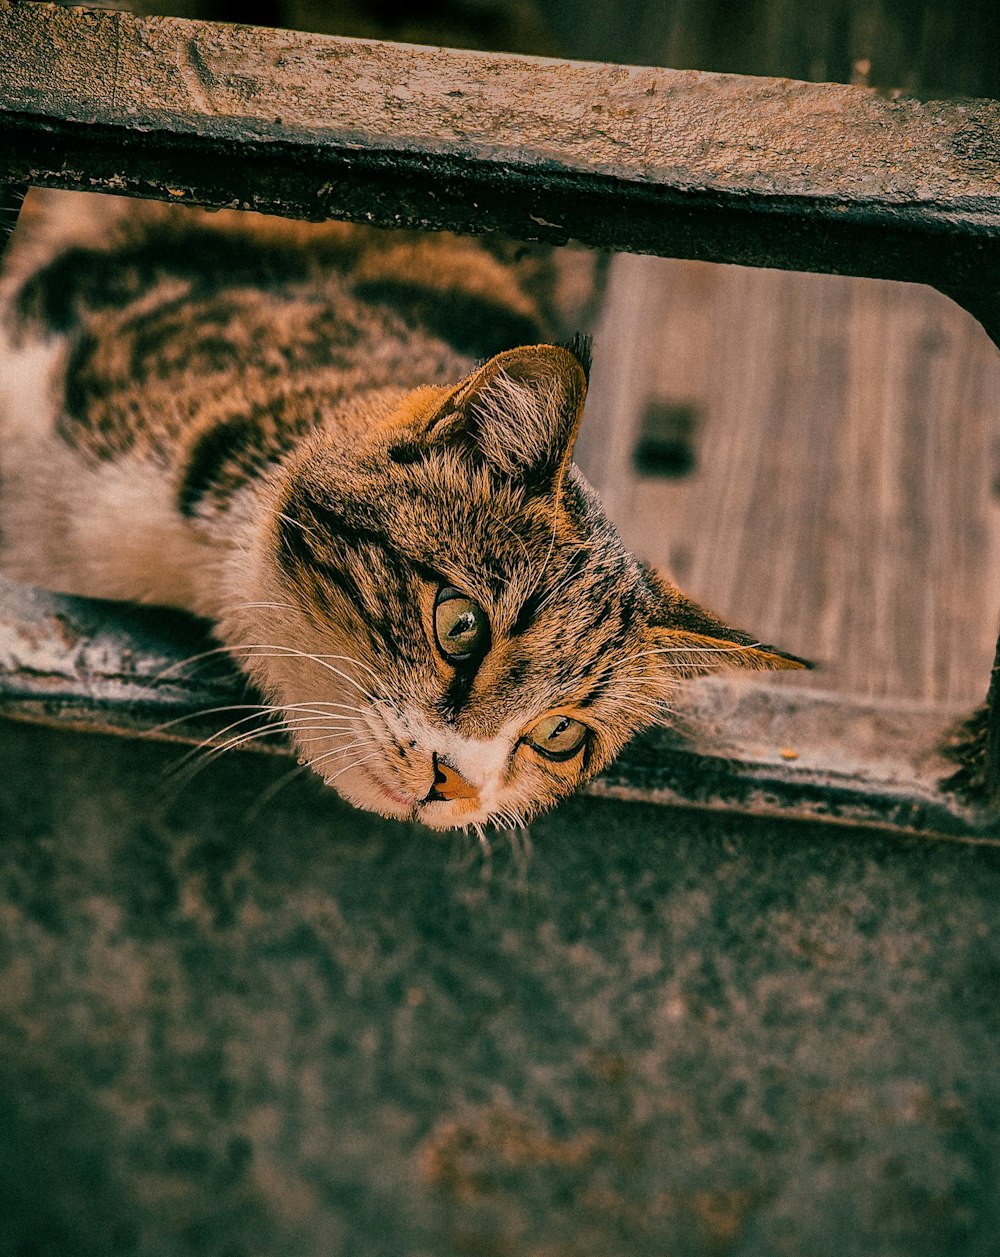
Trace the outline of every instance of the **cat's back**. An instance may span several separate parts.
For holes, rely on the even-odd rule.
[[[186,603],[178,574],[197,566],[198,544],[185,519],[201,509],[209,483],[236,492],[281,457],[318,422],[350,422],[352,398],[371,390],[451,383],[464,375],[473,361],[518,344],[548,341],[566,334],[588,293],[589,256],[485,239],[382,230],[345,223],[310,224],[236,211],[213,212],[98,195],[35,191],[29,195],[0,280],[0,561],[10,573],[77,592],[143,597]],[[85,572],[126,516],[149,524],[136,564],[165,549],[178,556],[177,575],[146,589],[133,575],[96,580]]]
[[[41,373],[56,392],[62,376],[61,435],[97,457],[113,455],[144,441],[163,444],[185,419],[183,401],[256,382],[258,394],[276,383],[326,372],[327,388],[339,371],[344,389],[393,384],[404,388],[448,380],[458,364],[519,344],[549,340],[566,333],[588,288],[589,258],[492,239],[476,240],[438,234],[386,231],[345,223],[308,224],[235,211],[210,212],[87,194],[33,192],[27,200],[0,286],[8,399],[0,423],[26,422],[25,390],[38,392],[40,355],[53,366]]]

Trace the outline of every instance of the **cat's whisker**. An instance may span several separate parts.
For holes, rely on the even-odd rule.
[[[232,610],[274,609],[280,609],[294,611],[298,610],[293,604],[276,602],[248,602],[250,603],[234,604]]]
[[[301,734],[316,732],[335,731],[343,735],[356,734],[358,730],[355,722],[349,721],[334,723],[316,723],[312,718],[302,718],[301,720],[277,724],[268,729],[255,731],[248,731],[236,736],[242,739],[252,740],[257,733],[266,735],[272,732],[294,734],[295,740],[299,740]]]
[[[233,740],[229,739],[224,743],[220,744],[215,740],[222,737],[245,721],[237,721],[223,729],[211,734],[196,745],[182,757],[177,766],[175,771],[179,771],[192,760],[204,753],[207,760],[214,751],[227,749]],[[264,733],[279,732],[282,727],[278,722],[267,726],[257,732]],[[244,719],[257,719],[257,713],[250,717]]]
[[[640,687],[632,688],[622,686],[615,689],[613,697],[617,703],[626,701],[634,705],[648,709],[658,710],[664,705],[665,700],[650,696],[647,690]]]
[[[315,535],[315,530],[311,529],[300,519],[293,517],[282,511],[278,510],[275,513],[275,517],[296,528],[308,535]]]
[[[462,827],[466,835],[471,829],[476,836],[478,849],[482,860],[482,880],[489,882],[492,878],[492,867],[493,849],[485,831],[484,825],[479,822],[469,822]],[[470,851],[469,857],[463,861],[461,866],[463,870],[470,866],[473,847]]]
[[[505,520],[498,518],[496,522],[522,549],[530,578],[533,573],[534,565],[529,548],[521,535]],[[537,576],[528,586],[528,592],[533,591],[537,586]]]
[[[173,663],[155,675],[154,680],[162,680],[183,668],[221,654],[231,655],[246,654],[250,659],[263,658],[297,657],[312,661],[325,668],[355,687],[369,700],[376,701],[376,697],[357,680],[325,661],[335,659],[363,668],[381,686],[381,678],[370,666],[348,656],[333,654],[323,656],[311,654],[289,646],[266,643],[250,643],[240,645],[216,647]]]
[[[250,711],[251,714],[213,734],[209,737],[220,736],[240,723],[268,715],[279,717],[285,711],[299,711],[310,712],[318,716],[332,716],[336,714],[326,709],[330,707],[336,707],[362,714],[364,709],[341,704],[318,704],[303,703],[278,705],[270,704],[233,704],[197,710],[162,723],[148,730],[147,735],[152,736],[163,732],[180,724],[212,715],[241,710]]]
[[[376,696],[356,679],[326,661],[329,659],[337,659],[363,668],[372,675],[377,684],[381,684],[381,678],[369,666],[347,656],[333,654],[326,656],[315,655],[295,648],[271,644],[255,644],[235,648],[249,653],[249,658],[299,658],[313,662],[354,686],[367,698],[377,702]]]
[[[307,772],[309,768],[309,764],[298,764],[292,769],[283,775],[263,791],[244,815],[243,822],[248,827],[255,823],[263,810],[279,792],[283,788],[296,778]]]
[[[252,714],[246,719],[251,719],[258,715],[277,712],[281,709],[269,704],[248,704],[232,704],[197,710],[177,717],[153,727],[146,731],[146,736],[154,736],[183,723],[213,715],[226,713],[239,710],[252,710]]]
[[[533,854],[530,832],[521,819],[513,812],[505,812],[504,816],[509,822],[509,827],[504,831],[509,843],[519,886],[526,884],[528,868]]]
[[[216,739],[224,737],[227,733],[243,724],[262,718],[266,715],[273,718],[273,723],[267,725],[260,731],[269,733],[291,728],[300,723],[313,723],[317,718],[326,719],[334,718],[333,713],[305,708],[307,714],[294,721],[289,721],[284,715],[285,711],[293,710],[292,706],[284,709],[271,709],[264,713],[256,711],[214,732],[204,739],[189,753],[189,757],[202,749],[216,745]]]
[[[377,752],[373,754],[354,761],[340,770],[332,777],[328,777],[324,776],[324,780],[327,784],[331,784],[346,773],[368,762],[381,757],[381,752]],[[311,761],[309,766],[314,767],[317,761]]]
[[[474,827],[482,857],[482,875],[483,881],[488,882],[492,880],[493,866],[493,848],[486,834],[484,826],[477,823]]]
[[[354,740],[343,746],[336,747],[319,755],[308,757],[308,762],[314,767],[328,758],[338,755],[342,755],[357,747],[368,747],[372,746],[371,740],[361,736],[356,736],[356,730]]]
[[[349,736],[351,734],[357,732],[355,728],[328,733],[319,733],[314,737],[303,737],[297,734],[295,740],[296,745],[308,745],[317,742],[328,741],[335,737]],[[312,733],[322,726],[312,728],[305,731]]]
[[[558,502],[561,488],[561,484],[557,487],[555,495],[556,501],[552,514],[552,526],[548,549],[540,567],[536,584],[531,587],[532,593],[547,571],[555,549],[558,532],[558,521],[559,517]]]
[[[253,742],[271,736],[289,732],[290,726],[284,723],[276,723],[263,728],[244,732],[233,736],[222,743],[215,743],[213,739],[222,735],[217,733],[200,744],[185,755],[173,771],[173,775],[179,778],[188,770],[190,779],[215,759],[226,753],[246,746]],[[354,732],[353,728],[346,728],[343,732],[335,736],[348,737]],[[310,724],[306,730],[316,727]]]
[[[536,611],[536,615],[546,608],[576,580],[580,577],[580,571],[571,569],[548,592]],[[604,558],[591,563],[589,567],[589,574],[591,578],[595,575],[613,569],[619,568],[621,564],[620,556],[615,555],[608,558]],[[579,555],[588,551],[587,543],[582,543],[565,559],[568,566]]]
[[[333,757],[332,755],[319,757],[315,760],[307,761],[308,768],[319,774],[325,784],[331,785],[346,773],[376,757],[372,756],[358,760],[356,759],[346,764],[337,772],[330,775],[329,768],[320,769],[316,766],[323,761]],[[359,744],[353,744],[341,749],[340,757],[346,756],[359,749]],[[336,763],[329,767],[337,767]]]
[[[655,720],[659,720],[671,710],[668,705],[646,700],[638,695],[631,695],[627,693],[618,696],[619,701],[625,704],[630,714],[639,715],[645,714],[646,716]]]
[[[192,664],[200,663],[206,659],[223,654],[230,655],[234,652],[231,646],[218,646],[174,662],[153,675],[152,681],[161,681],[167,678]]]
[[[536,611],[536,617],[553,602],[558,595],[566,589],[579,574],[570,566],[575,558],[579,555],[586,552],[587,546],[582,543],[565,559],[569,570],[548,592],[539,605]],[[551,549],[539,576],[543,575],[551,559]]]
[[[276,725],[268,728],[237,735],[221,745],[209,745],[205,743],[189,752],[166,774],[167,778],[175,783],[179,790],[188,786],[215,759],[227,752],[243,747],[254,740],[275,734],[285,732],[284,726]],[[353,731],[349,730],[342,733],[329,736],[349,737]],[[308,761],[297,767],[304,769],[312,766]],[[356,742],[344,749],[349,750],[360,743]]]

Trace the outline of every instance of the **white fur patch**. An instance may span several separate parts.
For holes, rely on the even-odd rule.
[[[418,710],[411,708],[399,717],[386,722],[403,742],[411,738],[426,755],[434,754],[443,759],[467,782],[477,789],[482,809],[469,817],[470,821],[484,819],[501,804],[506,782],[508,768],[515,744],[523,727],[522,717],[516,717],[500,728],[491,739],[468,738],[451,725],[432,723]]]
[[[216,547],[178,512],[168,475],[150,463],[133,456],[92,465],[57,436],[54,376],[60,369],[65,343],[62,337],[16,349],[0,343],[3,373],[0,379],[0,567],[8,576],[68,593],[178,605],[208,616],[219,613],[212,597],[219,562]]]

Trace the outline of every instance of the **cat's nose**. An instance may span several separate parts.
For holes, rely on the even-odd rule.
[[[444,801],[463,799],[473,799],[478,797],[478,791],[455,770],[435,754],[432,757],[435,776],[434,783],[423,802]]]

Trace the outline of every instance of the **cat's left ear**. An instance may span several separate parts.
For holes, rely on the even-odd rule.
[[[424,433],[425,444],[460,443],[502,475],[522,479],[556,479],[570,460],[586,397],[590,347],[581,338],[569,348],[545,344],[508,350],[498,354],[464,380],[432,418]]]
[[[725,669],[766,670],[810,669],[814,666],[808,661],[762,642],[745,632],[727,625],[712,613],[689,598],[662,575],[648,567],[646,576],[658,595],[659,609],[650,630],[654,656],[671,676],[688,677],[711,674]]]

